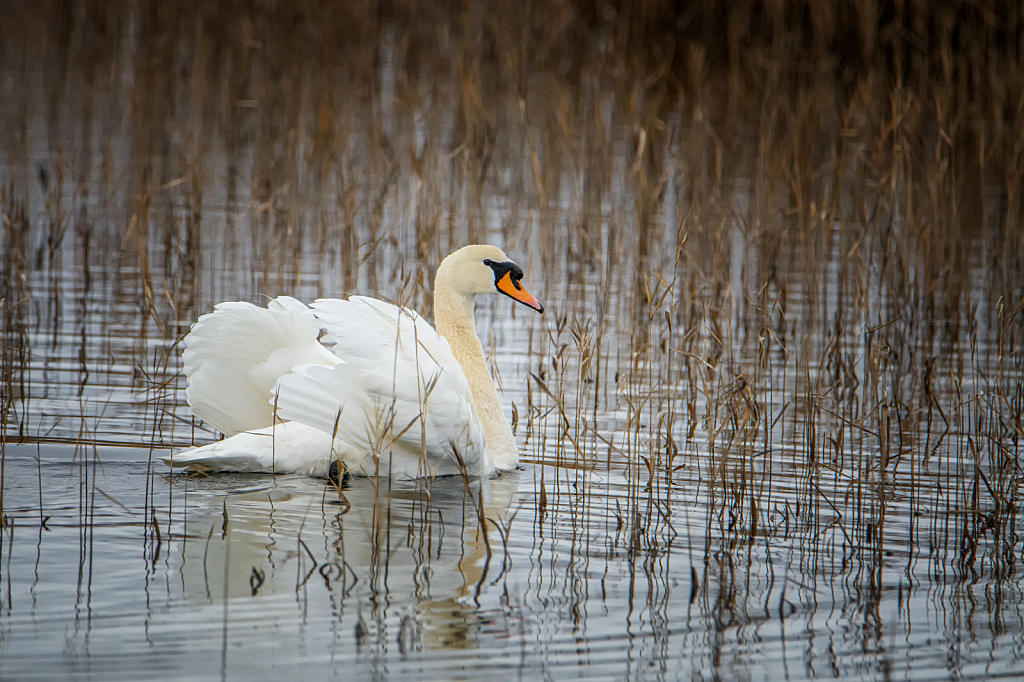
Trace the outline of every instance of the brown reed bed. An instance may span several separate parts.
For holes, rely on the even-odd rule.
[[[691,599],[711,599],[709,581],[740,581],[735,569],[754,546],[798,539],[808,550],[808,575],[848,575],[876,598],[895,551],[908,566],[925,556],[935,576],[1015,575],[1018,561],[1022,418],[1024,83],[1022,10],[1012,3],[848,3],[515,3],[164,3],[144,8],[116,3],[17,7],[0,49],[6,106],[0,118],[2,241],[2,442],[67,437],[66,428],[33,410],[49,380],[32,358],[65,358],[68,292],[80,303],[80,363],[53,383],[131,390],[144,429],[103,436],[160,448],[212,435],[184,421],[177,343],[192,321],[219,300],[291,293],[303,298],[376,292],[430,314],[432,271],[450,249],[467,242],[498,240],[517,256],[552,307],[544,327],[494,324],[491,348],[528,348],[528,354],[494,359],[495,372],[515,397],[515,424],[535,476],[538,532],[570,532],[574,546],[597,547],[648,563],[682,548],[704,554]],[[679,535],[679,514],[704,516],[704,538]],[[729,588],[717,593],[719,613],[731,614],[739,597]],[[427,533],[429,502],[415,508]],[[102,437],[99,417],[81,431]],[[485,322],[507,313],[485,308]],[[682,496],[701,504],[680,511]]]

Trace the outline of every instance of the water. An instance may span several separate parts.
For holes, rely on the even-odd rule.
[[[0,676],[4,679],[273,679],[283,675],[410,679],[1016,679],[1024,671],[1020,523],[1023,293],[1013,159],[996,155],[984,172],[972,173],[972,137],[918,156],[893,150],[892,129],[919,147],[939,136],[927,121],[886,128],[890,100],[851,101],[857,116],[838,128],[792,109],[791,100],[827,109],[832,90],[750,96],[757,121],[714,99],[725,72],[712,72],[700,105],[659,101],[657,80],[639,96],[629,60],[615,61],[613,24],[578,38],[579,79],[543,50],[502,43],[522,19],[470,4],[453,19],[349,16],[310,21],[267,12],[169,14],[75,8],[62,18],[23,8],[25,35],[3,35],[0,126],[0,207],[3,211],[2,532],[0,536]],[[217,435],[187,412],[178,343],[193,320],[218,301],[370,294],[404,302],[429,315],[432,271],[449,249],[471,240],[499,243],[524,267],[528,287],[548,306],[543,318],[498,297],[478,303],[477,324],[522,449],[522,469],[492,480],[350,481],[340,494],[320,480],[289,476],[172,476],[157,456]],[[538,60],[523,79],[510,78],[514,57]],[[934,101],[928,85],[908,97]],[[765,132],[777,118],[793,132]]]

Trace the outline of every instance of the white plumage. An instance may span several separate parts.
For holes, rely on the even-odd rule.
[[[518,284],[523,273],[496,247],[474,246],[461,249],[441,263],[435,288],[435,312],[451,343],[414,311],[371,298],[320,299],[308,307],[291,297],[278,297],[265,308],[238,302],[218,304],[212,313],[200,317],[185,340],[184,371],[188,381],[186,396],[194,414],[224,432],[228,439],[165,457],[171,465],[226,471],[298,473],[325,477],[333,460],[340,460],[352,473],[409,478],[461,473],[489,477],[498,468],[516,468],[518,451],[485,364],[472,319],[474,295],[498,290],[542,312],[543,307]]]
[[[228,436],[274,424],[272,403],[267,400],[280,378],[295,367],[308,364],[333,365],[339,363],[339,359],[318,342],[320,326],[309,308],[295,299],[283,296],[271,301],[265,309],[245,302],[228,302],[215,305],[215,312],[200,317],[186,338],[183,356],[184,372],[187,378],[186,398],[194,413]]]

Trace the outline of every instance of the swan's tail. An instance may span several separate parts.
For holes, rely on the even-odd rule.
[[[244,432],[214,443],[177,452],[161,458],[166,464],[176,467],[187,467],[197,471],[296,474],[327,477],[332,460],[344,459],[347,467],[351,465],[352,455],[348,452],[339,452],[330,435],[311,427],[293,421],[257,430]]]
[[[263,308],[244,302],[218,303],[214,312],[200,317],[184,341],[184,372],[187,378],[186,398],[194,414],[229,436],[274,425],[273,391],[280,378],[297,366],[310,364],[332,366],[342,361],[319,343],[320,326],[308,307],[291,297],[279,297]]]

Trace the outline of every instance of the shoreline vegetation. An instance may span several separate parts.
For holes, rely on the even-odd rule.
[[[462,243],[495,242],[527,270],[549,312],[539,320],[490,302],[478,310],[481,337],[531,475],[521,493],[536,536],[561,539],[570,559],[622,561],[657,582],[670,556],[691,560],[692,581],[675,589],[718,625],[742,620],[753,589],[745,569],[773,576],[772,550],[780,542],[800,555],[805,600],[816,601],[815,584],[838,576],[866,639],[883,640],[886,605],[919,587],[986,580],[1005,589],[987,607],[993,632],[1024,633],[1020,613],[1006,606],[1020,594],[1022,442],[1024,419],[1024,8],[1013,2],[751,2],[450,2],[8,3],[0,31],[0,316],[0,443],[78,443],[83,454],[104,443],[161,450],[216,438],[184,405],[179,342],[193,321],[219,301],[365,294],[403,303],[431,318],[431,278],[442,257]],[[478,520],[488,555],[508,555],[513,513],[499,521]],[[181,533],[171,509],[157,509],[146,497],[147,542]],[[159,478],[153,455],[149,486],[186,485]],[[0,512],[11,512],[0,463]]]

